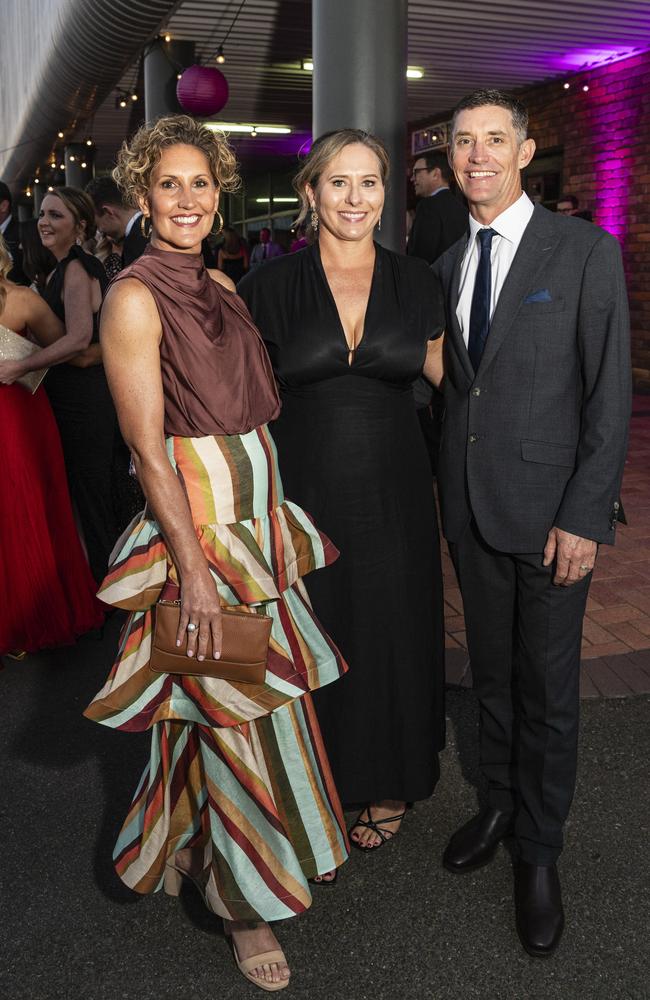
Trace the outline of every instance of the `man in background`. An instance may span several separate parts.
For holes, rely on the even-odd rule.
[[[451,193],[449,185],[452,174],[446,155],[436,152],[428,152],[415,161],[411,174],[415,193],[419,199],[409,237],[407,247],[408,254],[424,259],[431,265],[466,232],[468,225],[468,211],[462,202]],[[444,405],[442,394],[421,377],[414,384],[415,405],[429,455],[433,475],[436,476]]]
[[[265,262],[265,261],[282,255],[283,251],[279,245],[271,240],[271,232],[269,228],[265,227],[260,230],[260,241],[252,248],[249,267],[251,269]]]
[[[408,254],[421,258],[432,264],[466,232],[468,224],[468,209],[450,190],[451,169],[444,153],[429,152],[415,160],[411,173],[415,194],[419,199],[408,243]]]
[[[124,204],[118,185],[110,176],[94,178],[87,185],[85,189],[93,201],[95,208],[95,217],[97,228],[115,243],[122,245],[122,266],[126,267],[141,256],[149,241],[141,230],[142,212]]]
[[[588,221],[593,221],[592,213],[588,210],[579,210],[579,199],[574,195],[564,195],[558,200],[556,211],[560,214],[582,218]]]
[[[19,223],[12,213],[12,196],[8,185],[0,180],[0,234],[3,238],[13,262],[13,267],[8,275],[8,279],[18,284],[29,285],[29,281],[22,270],[22,253],[20,249]]]

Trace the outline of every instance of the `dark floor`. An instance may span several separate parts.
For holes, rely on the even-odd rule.
[[[545,962],[524,955],[514,932],[510,858],[504,849],[490,868],[462,877],[448,875],[438,863],[447,836],[474,808],[476,712],[471,692],[457,689],[448,696],[448,748],[443,757],[443,776],[435,797],[408,814],[400,839],[370,857],[355,852],[334,889],[318,889],[311,912],[278,928],[294,970],[292,986],[282,995],[300,1000],[469,1000],[646,1000],[650,996],[648,848],[649,698],[583,701],[580,777],[561,867],[569,923],[559,953]],[[102,642],[86,638],[74,649],[8,663],[0,675],[0,772],[0,832],[4,862],[1,868],[0,999],[9,1000],[231,1000],[264,995],[241,979],[228,953],[216,919],[205,913],[191,889],[178,902],[161,894],[141,899],[122,887],[112,872],[109,854],[147,752],[147,736],[117,733],[83,720],[80,712],[105,677],[113,651],[117,622],[113,619]]]

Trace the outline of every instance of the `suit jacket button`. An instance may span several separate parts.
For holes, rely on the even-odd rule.
[[[481,388],[476,387],[471,390],[472,395],[476,397],[480,396],[481,392]]]
[[[472,432],[469,436],[469,443],[476,443],[479,439],[477,434],[473,433]]]

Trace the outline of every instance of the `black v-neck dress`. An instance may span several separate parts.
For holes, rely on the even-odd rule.
[[[410,801],[426,798],[433,792],[439,773],[437,753],[444,743],[444,642],[442,586],[439,542],[429,462],[413,402],[412,383],[421,373],[428,339],[442,331],[443,309],[426,263],[378,247],[363,335],[351,366],[343,328],[315,245],[255,269],[237,286],[266,342],[281,392],[282,414],[271,426],[287,496],[305,508],[342,552],[338,561],[306,582],[316,612],[351,667],[343,681],[319,692],[314,699],[341,799],[350,804],[391,798]]]

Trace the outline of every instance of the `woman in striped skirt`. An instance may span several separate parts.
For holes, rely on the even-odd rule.
[[[131,611],[122,633],[117,659],[105,684],[86,711],[88,718],[127,731],[152,730],[151,754],[114,851],[116,870],[127,885],[144,894],[161,888],[178,895],[182,874],[194,879],[210,909],[223,918],[239,969],[259,987],[273,991],[288,986],[289,968],[268,922],[299,914],[311,904],[309,881],[331,881],[348,850],[342,814],[309,693],[338,679],[347,667],[313,615],[301,577],[334,561],[338,552],[299,507],[284,498],[275,449],[265,423],[277,415],[279,403],[265,347],[230,279],[203,266],[200,243],[212,229],[220,191],[236,186],[235,160],[224,139],[186,116],[170,116],[140,130],[120,154],[115,176],[123,191],[151,223],[151,243],[144,255],[115,279],[104,305],[101,334],[104,362],[122,428],[147,499],[147,509],[119,542],[99,595],[108,603]],[[257,685],[201,676],[201,661],[221,644],[221,605],[270,615],[273,622],[264,684]],[[149,666],[154,604],[160,598],[181,599],[179,639],[198,660],[194,676],[155,673]]]

